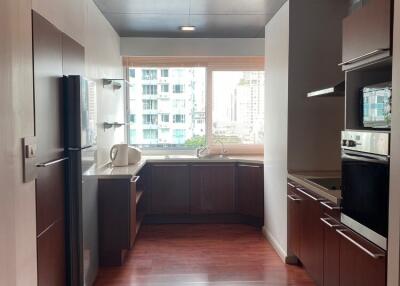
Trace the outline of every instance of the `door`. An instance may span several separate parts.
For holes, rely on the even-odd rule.
[[[251,164],[239,164],[237,168],[237,179],[238,187],[237,204],[239,213],[256,217],[263,218],[264,216],[264,191],[263,168],[261,165]]]
[[[151,174],[152,178],[151,183],[151,214],[189,214],[189,166],[186,164],[155,164],[151,166]]]
[[[38,285],[66,285],[65,224],[65,178],[66,158],[64,158],[63,115],[61,84],[62,70],[62,35],[57,29],[41,16],[33,12],[33,44],[34,78],[35,126],[35,134],[37,138],[37,147],[38,175],[36,183],[37,256],[38,270]]]
[[[319,201],[320,199],[307,190],[297,188],[296,193],[302,199],[301,204],[301,215],[300,244],[300,251],[299,258],[310,275],[316,283],[318,285],[323,285],[323,263],[324,241],[324,237],[323,226],[321,220],[322,212]]]
[[[192,214],[231,214],[235,213],[235,165],[231,164],[221,164],[223,165],[214,164],[210,165],[206,164],[191,165],[191,198],[190,209]]]
[[[343,21],[343,70],[348,69],[387,57],[391,54],[392,11],[392,0],[370,0],[365,6],[355,11]]]
[[[301,214],[301,199],[295,192],[295,186],[293,182],[288,182],[287,186],[287,193],[288,215],[288,247],[289,253],[299,257],[300,253],[300,234],[302,217]]]
[[[340,286],[386,286],[386,253],[381,249],[355,233],[353,231],[346,229],[339,229],[337,231],[340,236]]]

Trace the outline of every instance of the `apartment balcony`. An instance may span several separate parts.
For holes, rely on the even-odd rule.
[[[159,94],[142,94],[142,99],[146,99],[157,100],[159,98]]]

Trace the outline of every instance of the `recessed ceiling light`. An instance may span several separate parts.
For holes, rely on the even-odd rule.
[[[180,29],[182,31],[195,31],[196,29],[196,27],[194,26],[181,26]]]

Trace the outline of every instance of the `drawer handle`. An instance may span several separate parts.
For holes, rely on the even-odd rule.
[[[383,48],[385,49],[377,49],[371,52],[369,52],[365,54],[342,63],[338,64],[339,66],[343,66],[351,64],[368,58],[385,52],[391,50],[387,48]]]
[[[337,229],[336,232],[337,232],[343,237],[363,251],[370,256],[375,259],[378,259],[386,256],[386,254],[381,253],[375,254],[377,253],[373,253],[364,247],[360,244],[344,233],[346,231],[344,230]]]
[[[287,195],[288,198],[293,201],[300,201],[302,200],[291,195]]]
[[[289,182],[286,184],[290,187],[295,188],[295,185]]]
[[[320,201],[322,200],[306,192],[300,188],[296,188],[296,190],[310,198],[315,201]]]
[[[321,221],[325,224],[331,228],[339,227],[342,225],[338,224],[332,224],[329,222],[330,218],[320,218]]]
[[[35,166],[37,167],[48,167],[65,161],[69,159],[68,157],[65,157],[63,158],[51,161],[44,163],[40,163]]]
[[[154,164],[151,166],[156,167],[186,167],[189,165],[185,164]]]
[[[256,165],[242,164],[237,165],[240,167],[244,167],[257,168],[261,168],[261,166]]]
[[[321,205],[322,205],[330,210],[341,210],[341,207],[335,206],[330,206],[328,203],[330,202],[323,202],[325,201],[321,202],[320,201]]]
[[[140,178],[140,176],[135,176],[131,179],[131,183],[136,183]]]

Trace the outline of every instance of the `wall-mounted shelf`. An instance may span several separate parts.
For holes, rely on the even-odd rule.
[[[110,86],[114,89],[112,90],[117,90],[121,89],[124,83],[130,86],[132,86],[132,84],[128,81],[124,79],[103,79],[103,87]]]
[[[126,125],[126,123],[121,123],[115,122],[111,123],[109,122],[105,122],[104,121],[103,126],[104,131],[111,128],[118,128]]]

